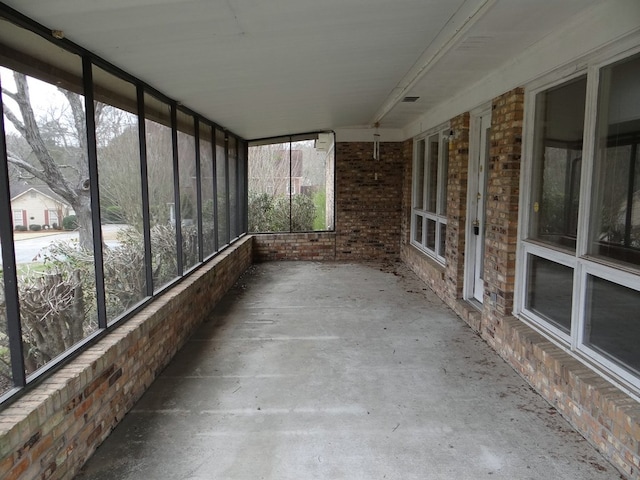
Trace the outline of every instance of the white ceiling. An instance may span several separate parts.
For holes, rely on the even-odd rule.
[[[8,5],[51,29],[64,31],[66,37],[139,78],[187,106],[248,139],[319,130],[372,125],[379,120],[381,127],[402,128],[445,99],[464,89],[567,22],[578,13],[597,4],[599,0],[141,0],[3,0]],[[404,95],[421,97],[416,103],[397,103]]]

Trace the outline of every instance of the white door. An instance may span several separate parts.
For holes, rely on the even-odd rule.
[[[467,297],[483,303],[484,287],[484,256],[486,227],[485,223],[486,201],[486,192],[488,173],[488,166],[491,122],[490,110],[476,117],[475,126],[472,132],[472,157],[470,158],[468,215],[467,224],[469,230],[467,236],[469,240],[467,270]]]

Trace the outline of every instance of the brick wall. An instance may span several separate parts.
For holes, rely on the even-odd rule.
[[[447,185],[447,231],[446,235],[445,266],[435,261],[410,244],[410,227],[412,158],[411,149],[405,149],[403,189],[402,260],[459,315],[477,331],[480,327],[480,313],[465,302],[461,301],[464,283],[464,261],[467,189],[469,158],[469,113],[464,113],[450,120],[450,126],[454,136],[449,143],[449,159]]]
[[[316,233],[295,233],[273,234],[261,234],[253,235],[253,254],[255,262],[275,261],[284,260],[303,260],[320,261],[335,260],[336,236],[335,232],[320,232]]]
[[[336,144],[336,180],[335,201],[336,221],[335,232],[267,234],[254,235],[255,261],[280,260],[399,261],[402,226],[401,216],[403,200],[403,180],[407,178],[403,171],[408,148],[410,153],[412,141],[404,142],[382,142],[380,146],[380,160],[373,160],[373,142],[340,142]]]
[[[202,267],[157,299],[153,303],[60,369],[0,413],[0,478],[5,480],[56,479],[70,479],[130,409],[195,329],[244,270],[251,264],[252,240],[249,236],[234,244],[208,264]]]
[[[486,214],[486,230],[484,272],[485,288],[483,317],[487,320],[482,328],[491,336],[500,323],[502,317],[512,312],[515,287],[515,273],[521,153],[522,139],[522,127],[524,108],[524,90],[519,88],[504,94],[492,101],[490,149],[490,158],[487,187]]]
[[[402,194],[404,144],[399,142],[382,142],[380,146],[380,160],[373,160],[373,142],[339,142],[336,146],[336,259],[346,261],[370,260],[397,261],[400,257]]]
[[[524,92],[519,87],[493,100],[486,216],[487,228],[485,251],[485,293],[482,312],[463,300],[464,239],[468,162],[468,113],[450,120],[456,138],[450,147],[448,192],[446,268],[408,244],[411,189],[411,152],[404,158],[402,260],[475,330],[580,432],[628,478],[640,479],[640,404],[615,385],[512,315],[515,286],[515,268]]]

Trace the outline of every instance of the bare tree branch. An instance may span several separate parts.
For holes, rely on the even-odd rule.
[[[24,138],[26,136],[26,132],[24,124],[20,121],[11,109],[4,105],[4,113],[7,118]]]
[[[33,165],[14,155],[12,152],[8,151],[7,153],[9,162],[25,171],[29,174],[38,179],[46,183],[46,176],[43,171],[37,169]]]

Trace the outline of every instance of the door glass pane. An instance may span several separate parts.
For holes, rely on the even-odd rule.
[[[185,272],[197,264],[199,259],[198,245],[197,212],[197,184],[198,180],[196,176],[196,153],[194,117],[178,110],[177,115],[178,130],[177,134],[178,150],[180,202],[183,267]]]
[[[79,57],[61,52],[69,69],[66,82],[53,84],[49,69],[40,64],[29,71],[43,79],[0,66],[7,150],[11,153],[9,160],[11,203],[16,232],[14,242],[24,354],[27,374],[34,372],[98,329],[93,243],[92,212],[91,208],[85,106],[81,83],[82,69]],[[44,229],[48,234],[35,244],[24,236],[39,236]],[[61,221],[54,226],[48,219],[51,209]]]
[[[640,310],[640,292],[590,275],[587,281],[587,298],[585,328],[585,344],[590,346],[640,372],[640,323],[637,318]]]
[[[146,278],[143,233],[140,155],[136,92],[135,86],[94,66],[93,78],[95,86],[96,133],[102,231],[104,242],[104,275],[107,317],[108,321],[115,319],[130,309],[146,296]]]
[[[431,136],[428,140],[427,170],[425,173],[427,176],[427,199],[426,210],[435,214],[437,206],[438,190],[437,191],[438,179],[438,166],[439,158],[438,154],[439,150],[439,135],[438,134]]]
[[[598,139],[594,180],[594,198],[592,212],[590,253],[618,261],[640,266],[640,81],[640,54],[636,56],[601,70],[598,115]]]
[[[151,246],[154,292],[156,292],[178,275],[177,266],[176,221],[174,183],[172,136],[169,105],[145,93],[145,118],[147,161],[147,171],[149,190],[149,203],[151,230]]]
[[[528,255],[526,293],[525,306],[529,310],[567,333],[570,333],[571,323],[572,295],[573,283],[573,269],[569,267],[535,256]]]
[[[570,82],[538,94],[536,98],[535,130],[534,137],[534,163],[532,197],[532,209],[530,217],[530,237],[534,239],[575,251],[582,150],[586,87],[586,77],[581,77]]]

